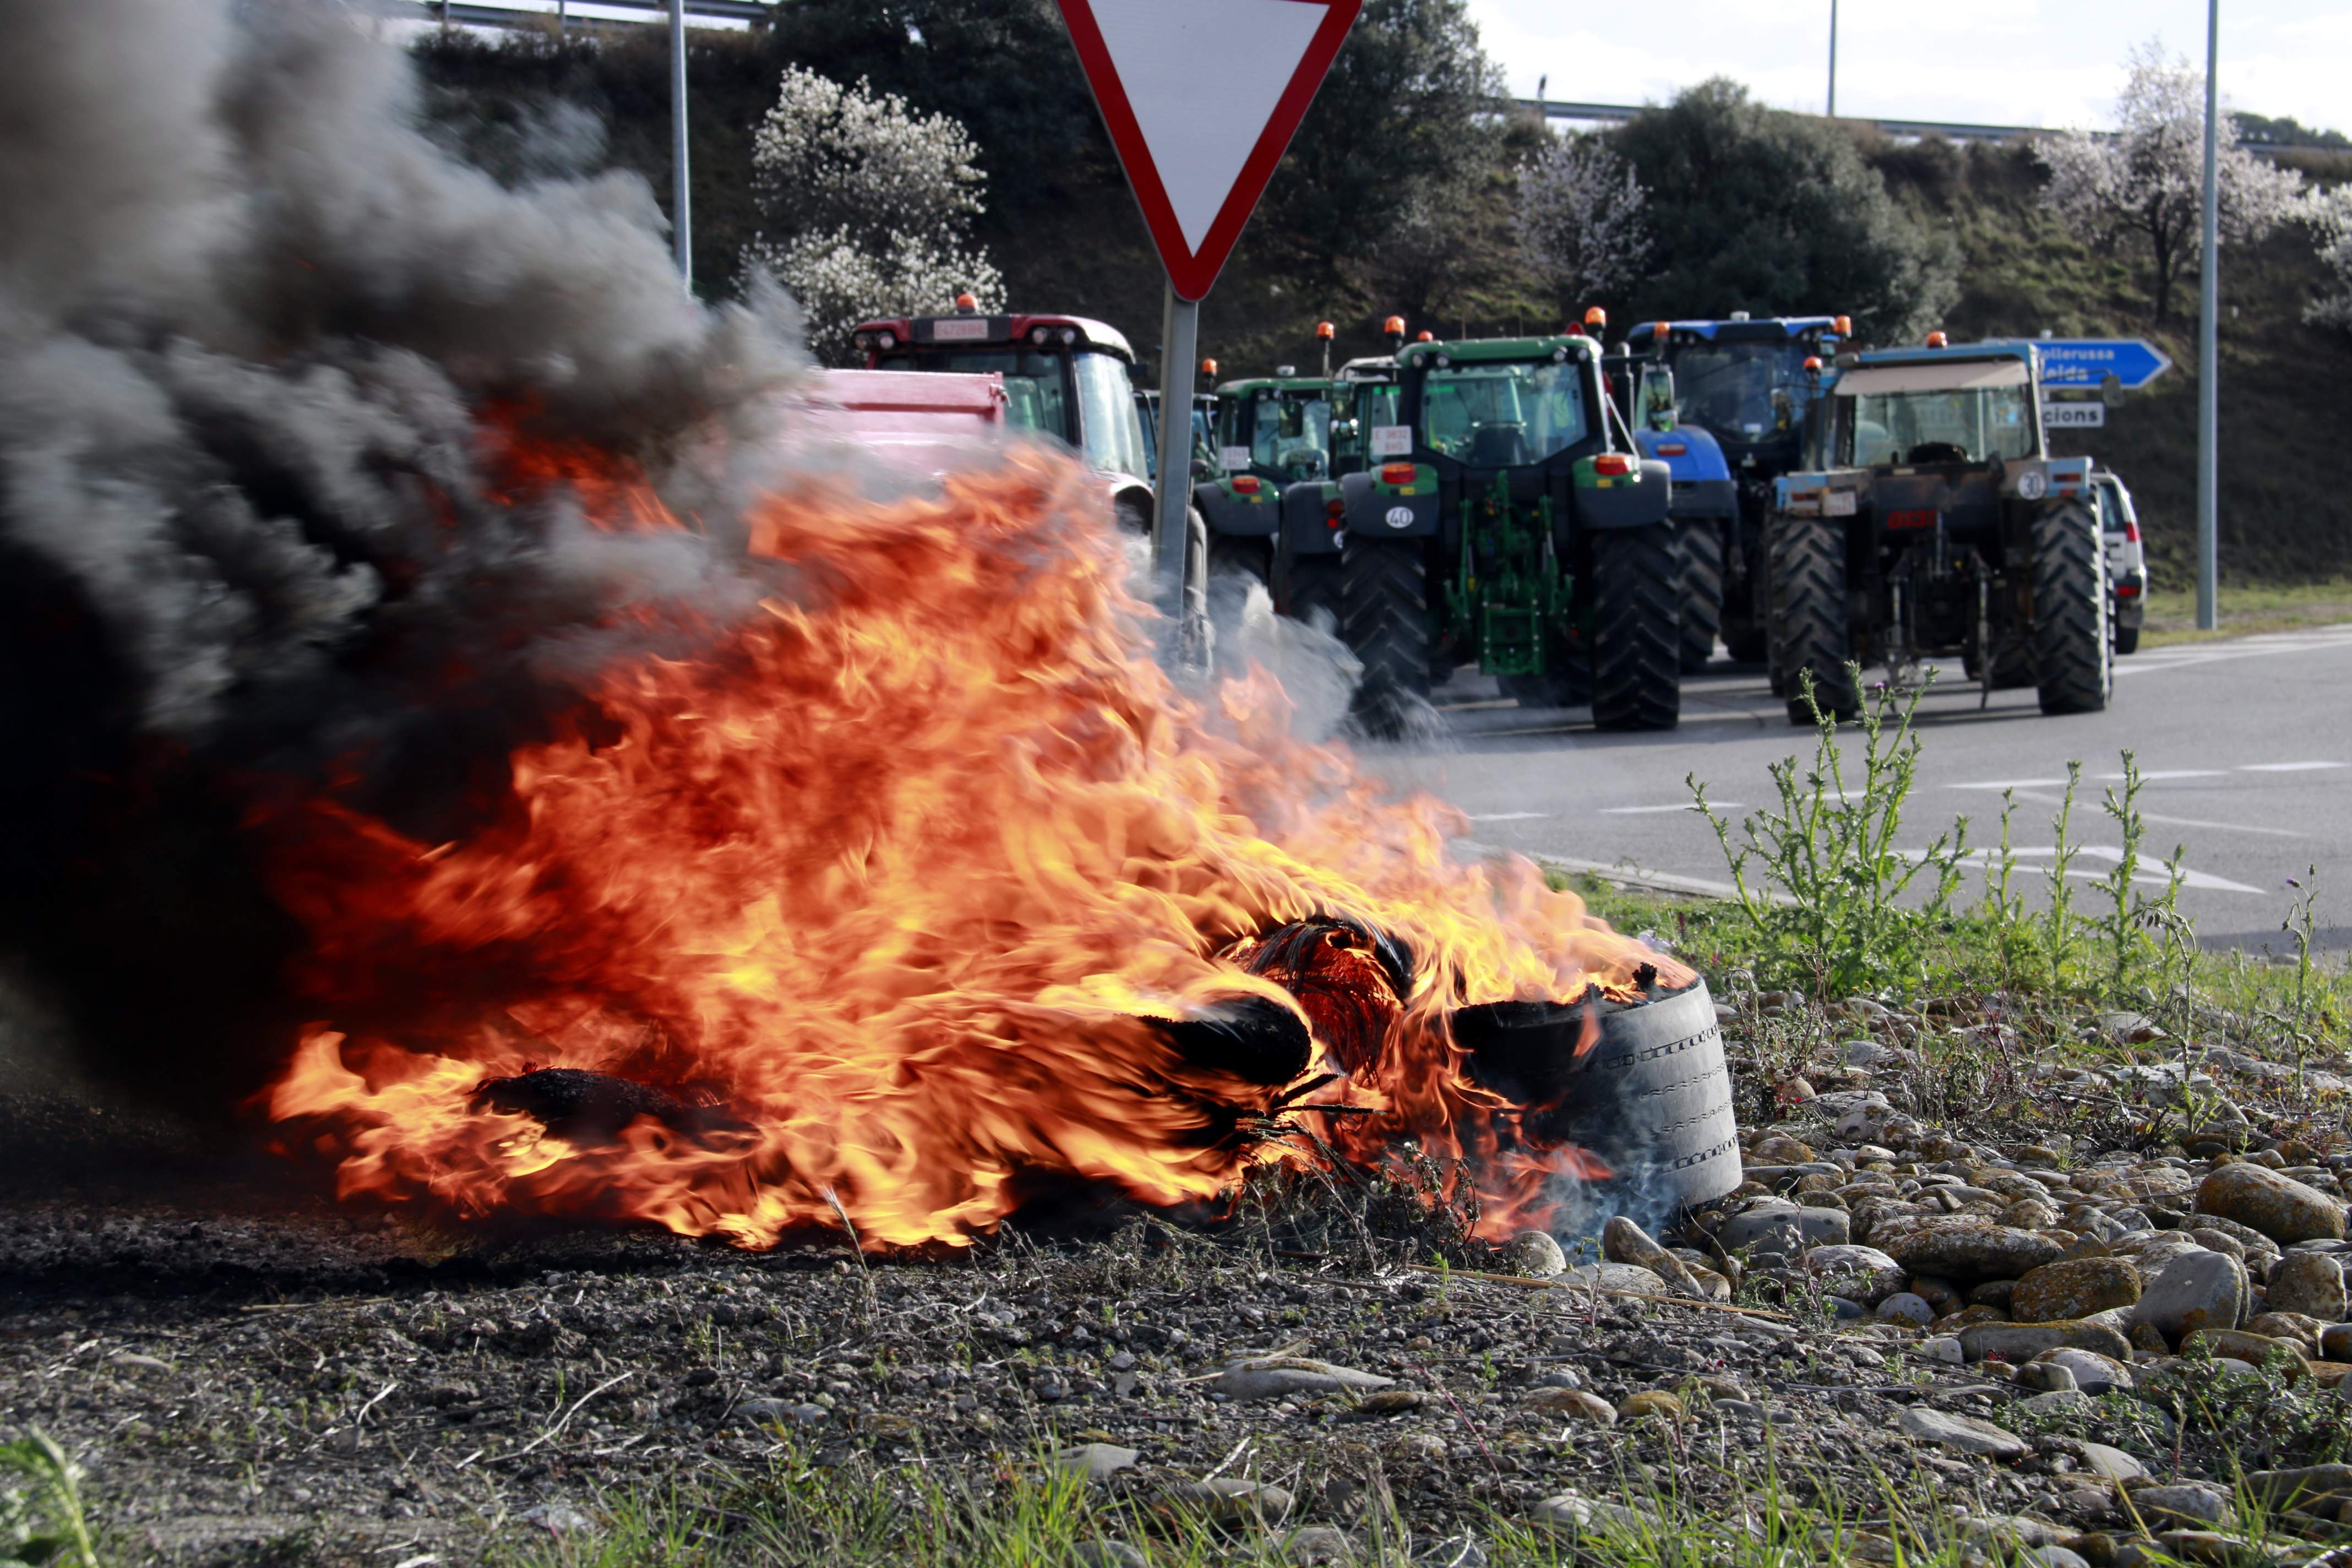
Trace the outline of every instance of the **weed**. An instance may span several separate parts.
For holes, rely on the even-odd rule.
[[[1769,767],[1780,805],[1748,815],[1739,824],[1743,843],[1734,846],[1730,824],[1714,809],[1695,774],[1686,779],[1729,864],[1737,904],[1779,963],[1767,965],[1781,979],[1810,984],[1818,996],[1835,997],[1923,980],[1925,951],[1937,927],[1947,918],[1965,853],[1966,818],[1918,853],[1901,853],[1893,843],[1915,781],[1920,743],[1911,726],[1925,686],[1904,695],[1875,689],[1856,722],[1864,739],[1859,798],[1849,790],[1837,720],[1819,706],[1809,677],[1800,675],[1802,697],[1816,717],[1816,751],[1809,769],[1791,756]],[[1931,873],[1920,908],[1902,901],[1923,873]]]
[[[2053,822],[2053,853],[2049,877],[2050,906],[2042,920],[2042,942],[2049,988],[2054,992],[2063,989],[2065,968],[2075,944],[2072,887],[2069,879],[2081,847],[2070,837],[2072,813],[2082,767],[2078,760],[2067,763],[2067,779],[2061,805]]]
[[[62,1568],[97,1568],[98,1563],[79,1494],[80,1469],[52,1439],[37,1430],[14,1442],[0,1446],[0,1568],[55,1564]]]

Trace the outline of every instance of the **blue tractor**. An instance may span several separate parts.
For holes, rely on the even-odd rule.
[[[1695,656],[1702,662],[1717,632],[1733,659],[1764,662],[1769,647],[1764,563],[1764,523],[1773,508],[1774,480],[1800,464],[1806,416],[1819,390],[1818,370],[1852,334],[1846,316],[1754,319],[1736,310],[1728,319],[1651,321],[1638,326],[1621,351],[1643,367],[1667,370],[1675,423],[1642,447],[1674,463],[1678,518],[1692,521],[1680,531],[1685,668]],[[1683,501],[1685,469],[1691,482],[1708,487]],[[1723,479],[1731,480],[1731,509],[1720,509]],[[1716,450],[1702,455],[1696,437],[1703,434]],[[1678,443],[1691,450],[1672,455],[1664,448]]]
[[[1711,659],[1721,622],[1723,565],[1727,540],[1738,522],[1738,488],[1719,443],[1708,430],[1679,422],[1672,368],[1657,363],[1634,363],[1623,353],[1610,356],[1611,378],[1629,426],[1632,443],[1642,458],[1664,463],[1671,479],[1669,517],[1675,541],[1677,595],[1681,605],[1680,665],[1685,673],[1703,669]]]

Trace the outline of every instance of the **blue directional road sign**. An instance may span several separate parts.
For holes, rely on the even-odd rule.
[[[2032,341],[2042,361],[2042,381],[2044,387],[2099,387],[2109,374],[2115,374],[2125,391],[2143,388],[2172,367],[2171,359],[2153,345],[2142,340],[2062,340],[2040,339]]]

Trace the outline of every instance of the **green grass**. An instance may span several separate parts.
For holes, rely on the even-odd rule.
[[[2219,595],[2217,630],[2204,632],[2197,627],[2195,584],[2155,589],[2148,594],[2141,648],[2147,648],[2352,621],[2352,577],[2334,576],[2323,580],[2290,584],[2221,583]]]

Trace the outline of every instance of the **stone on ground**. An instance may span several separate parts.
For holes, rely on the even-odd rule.
[[[2177,1342],[2187,1334],[2204,1328],[2233,1328],[2243,1312],[2246,1287],[2243,1267],[2234,1259],[2216,1252],[2200,1250],[2173,1258],[2146,1287],[2136,1310],[2136,1320],[2155,1329],[2168,1340]]]
[[[2044,1321],[2087,1317],[2096,1312],[2136,1304],[2142,1295],[2142,1282],[2137,1269],[2128,1259],[2107,1256],[2063,1259],[2031,1270],[2017,1280],[2009,1303],[2011,1315],[2020,1321]]]
[[[1323,1362],[1296,1357],[1260,1357],[1230,1366],[1209,1384],[1213,1390],[1234,1399],[1252,1400],[1303,1394],[1365,1393],[1391,1386],[1394,1379]]]
[[[2281,1245],[2319,1238],[2340,1239],[2346,1236],[2346,1209],[2340,1201],[2279,1173],[2249,1162],[2238,1161],[2222,1165],[2207,1176],[2196,1193],[2199,1212],[2219,1215],[2249,1226]]]
[[[1916,1405],[1906,1409],[1901,1418],[1901,1428],[1915,1438],[1933,1442],[1968,1454],[2003,1458],[2018,1457],[2029,1451],[2029,1444],[2013,1434],[1981,1418],[1952,1415]]]
[[[2265,1282],[2263,1295],[2268,1310],[2302,1313],[2328,1325],[2345,1321],[2347,1300],[2341,1260],[2332,1254],[2291,1251],[2273,1265]]]
[[[1958,1279],[2014,1279],[2032,1269],[2057,1261],[2064,1250],[2060,1243],[2043,1235],[1996,1224],[1979,1214],[1899,1215],[1882,1220],[1871,1232],[1871,1243],[1910,1271]]]

